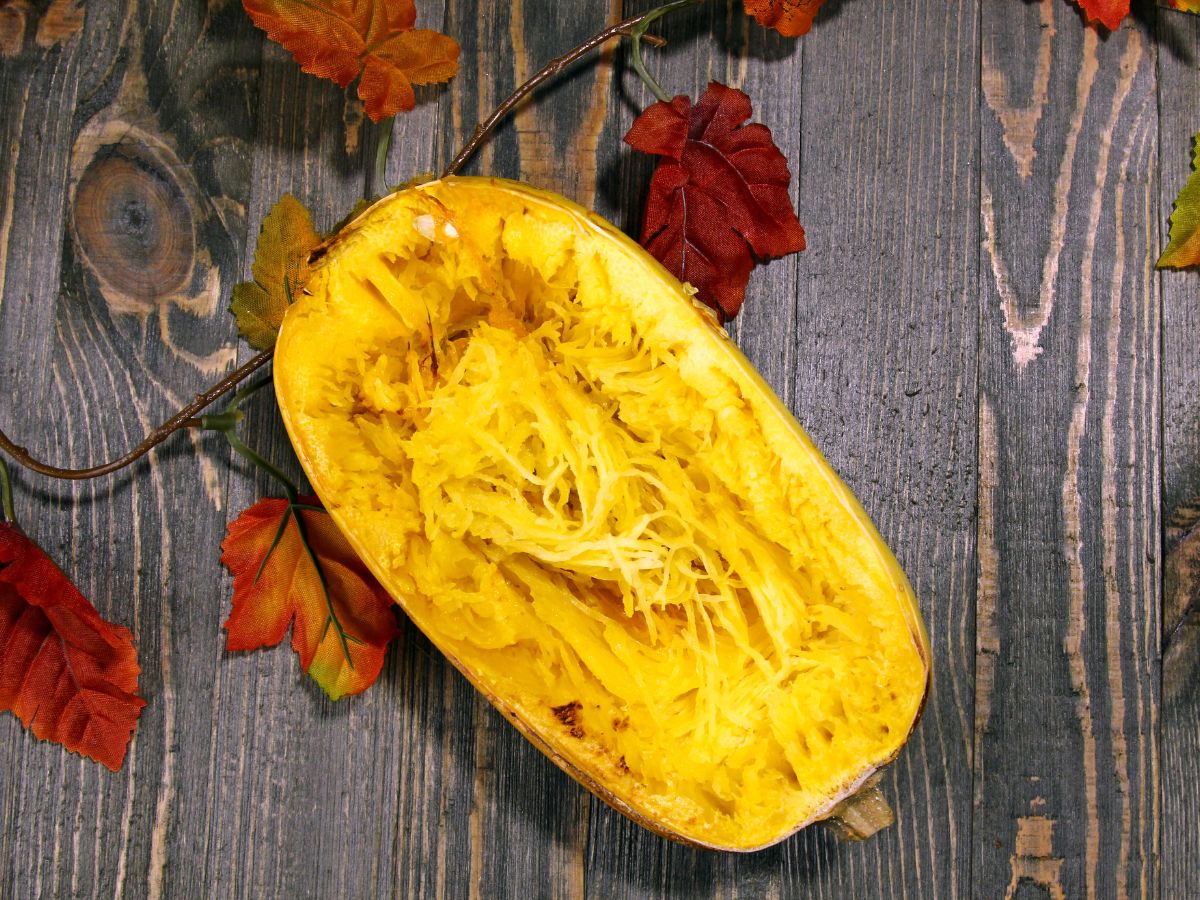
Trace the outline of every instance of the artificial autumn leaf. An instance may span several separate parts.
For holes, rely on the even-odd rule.
[[[803,35],[809,31],[813,21],[824,0],[744,0],[745,13],[754,17],[759,24],[776,30],[781,34],[788,37],[795,37]]]
[[[120,769],[145,700],[136,695],[139,669],[129,630],[106,621],[38,546],[10,523],[0,521],[0,709],[13,712],[36,737],[63,745],[116,771]]]
[[[289,50],[305,72],[334,81],[344,88],[360,75],[358,93],[367,114],[376,122],[415,106],[414,84],[442,83],[457,73],[460,48],[456,40],[435,31],[415,28],[416,14],[413,0],[243,0],[243,5],[255,24],[266,32],[269,38]]]
[[[398,631],[393,602],[363,564],[326,512],[314,508],[319,501],[311,497],[298,499],[296,507],[281,499],[263,499],[242,513],[230,526],[222,547],[222,561],[234,576],[233,610],[225,624],[229,651],[252,650],[280,643],[291,625],[293,648],[299,656],[302,670],[314,678],[332,699],[362,692],[376,680],[383,666],[386,648]],[[307,546],[297,525],[297,518],[303,523]]]
[[[1158,268],[1183,268],[1200,266],[1200,133],[1193,137],[1193,171],[1177,198],[1171,218],[1170,241],[1157,263]]]
[[[727,319],[736,315],[743,302],[746,285],[756,260],[776,258],[805,249],[805,238],[789,194],[790,173],[786,159],[774,143],[769,128],[757,123],[745,124],[752,114],[750,98],[740,91],[712,81],[698,104],[683,96],[649,106],[636,120],[624,140],[637,150],[662,156],[650,184],[640,242],[675,276],[696,288],[698,298],[721,311]]]
[[[1188,12],[1195,13],[1200,13],[1200,0],[1170,0],[1172,6],[1177,9]]]
[[[1130,12],[1130,0],[1074,0],[1083,11],[1089,23],[1098,22],[1102,24],[1110,31],[1115,31],[1123,20]]]
[[[307,274],[309,254],[323,240],[315,230],[309,211],[292,195],[284,194],[264,219],[258,240],[252,270],[255,281],[239,283],[233,288],[231,310],[235,315],[240,332],[253,347],[267,349],[274,346],[286,309],[302,285]]]

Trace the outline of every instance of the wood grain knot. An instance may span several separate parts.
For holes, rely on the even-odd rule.
[[[158,298],[185,291],[193,268],[196,242],[191,208],[184,191],[169,171],[158,165],[153,155],[134,144],[116,144],[99,148],[79,179],[71,211],[73,228],[84,263],[111,294],[115,293],[138,307],[153,308]]]

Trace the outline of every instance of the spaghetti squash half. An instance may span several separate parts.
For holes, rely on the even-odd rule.
[[[287,314],[277,346],[274,381],[283,418],[306,473],[340,528],[410,618],[521,731],[571,775],[621,811],[667,836],[710,847],[745,851],[766,846],[831,813],[897,753],[918,718],[928,680],[927,641],[907,580],[858,504],[787,411],[685,287],[614,227],[561,197],[492,178],[452,178],[401,191],[376,204],[333,239]]]

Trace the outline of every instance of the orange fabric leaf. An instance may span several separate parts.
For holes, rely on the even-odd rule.
[[[1075,0],[1084,12],[1089,23],[1099,22],[1111,31],[1115,31],[1123,20],[1130,12],[1130,0]]]
[[[106,621],[38,546],[11,524],[0,521],[0,709],[13,712],[36,737],[63,745],[116,771],[120,769],[145,700],[136,695],[140,671],[129,630]]]
[[[293,516],[285,499],[263,499],[248,509],[229,525],[221,559],[234,576],[233,609],[225,624],[228,650],[241,652],[279,644],[291,626],[293,648],[299,656],[302,670],[314,678],[332,699],[362,692],[376,680],[382,668],[387,646],[398,632],[393,601],[366,568],[326,512],[298,509]],[[310,546],[326,578],[328,596],[300,535],[294,516],[302,518]],[[317,505],[316,498],[300,498],[300,504]],[[338,632],[339,624],[347,638],[344,646]]]
[[[361,75],[358,93],[367,114],[376,122],[416,106],[412,84],[442,83],[457,73],[460,49],[455,39],[431,30],[415,29],[416,13],[412,0],[243,0],[243,5],[255,24],[272,40],[289,50],[305,72],[334,81],[344,88]]]
[[[1171,0],[1171,5],[1175,8],[1184,11],[1195,13],[1200,13],[1200,0]]]
[[[810,29],[813,21],[824,0],[744,0],[745,13],[754,17],[759,24],[776,30],[781,34],[788,37],[796,37],[806,34]]]

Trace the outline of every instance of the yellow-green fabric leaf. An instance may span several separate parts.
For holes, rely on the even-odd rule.
[[[255,280],[234,286],[231,309],[237,320],[239,331],[252,346],[261,349],[273,348],[286,308],[298,292],[307,274],[309,255],[322,239],[315,229],[309,212],[293,195],[285,194],[274,206],[265,218],[259,235],[252,272]]]
[[[1184,268],[1200,266],[1200,133],[1193,138],[1193,171],[1176,200],[1173,213],[1171,217],[1170,242],[1157,263],[1158,268]]]

